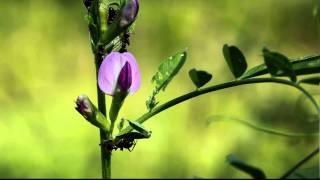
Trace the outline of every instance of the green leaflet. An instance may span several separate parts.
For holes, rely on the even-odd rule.
[[[278,76],[279,74],[283,74],[290,77],[291,81],[294,81],[294,83],[297,79],[292,64],[287,57],[280,53],[276,52],[270,51],[266,48],[264,48],[263,51],[264,60],[268,71],[272,76]]]
[[[148,98],[146,102],[146,105],[149,111],[153,109],[158,103],[155,98],[155,97],[159,92],[160,90],[164,91],[167,86],[182,67],[184,64],[186,60],[187,56],[187,49],[180,51],[164,60],[160,65],[155,75],[153,76],[151,81],[155,84],[155,87],[152,93]]]
[[[212,79],[212,75],[211,74],[206,72],[207,71],[197,70],[193,68],[189,72],[189,76],[192,81],[197,88],[199,88],[203,86],[207,83]]]
[[[151,135],[151,131],[149,131],[146,129],[139,123],[135,121],[128,120],[130,126],[135,130],[142,134],[146,137],[150,137]]]
[[[137,132],[133,132],[121,133],[116,136],[116,139],[145,139],[150,137],[151,135],[151,131],[149,131],[146,129],[139,123],[135,121],[127,120],[129,123],[130,127],[131,127]]]
[[[184,64],[187,56],[187,54],[186,50],[183,50],[168,58],[161,63],[158,69],[158,71],[152,78],[152,82],[155,83],[155,87],[157,90],[158,91],[162,90],[164,91],[167,86],[176,74],[177,74]]]
[[[243,54],[240,49],[235,46],[228,46],[226,43],[223,47],[223,54],[226,61],[229,67],[229,68],[235,77],[235,78],[239,78],[246,70],[247,68],[247,63],[245,58]]]

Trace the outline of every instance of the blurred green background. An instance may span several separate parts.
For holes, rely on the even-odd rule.
[[[74,101],[79,94],[85,93],[96,103],[95,75],[93,59],[90,48],[87,26],[83,16],[87,13],[80,0],[24,0],[8,1],[2,0],[0,7],[0,102],[0,178],[100,178],[100,158],[98,130],[83,119],[74,109]],[[221,121],[207,125],[206,122],[211,115],[222,115],[234,117],[267,127],[287,132],[304,133],[318,132],[319,123],[311,121],[315,111],[296,89],[280,85],[266,84],[239,87],[205,95],[183,103],[154,117],[144,125],[154,133],[149,140],[139,140],[133,152],[117,151],[113,154],[113,178],[191,178],[195,176],[207,178],[245,178],[249,176],[232,168],[225,160],[226,156],[232,153],[244,160],[265,170],[268,177],[276,179],[319,144],[319,138],[292,138],[276,136],[253,130],[240,124],[229,121]],[[142,77],[142,88],[136,93],[128,98],[119,116],[134,119],[146,112],[145,101],[152,90],[151,77],[156,71],[160,62],[178,50],[189,47],[187,63],[165,91],[158,96],[161,103],[193,90],[194,86],[188,78],[188,70],[194,67],[213,73],[214,78],[210,85],[229,81],[233,79],[223,58],[222,47],[225,43],[236,45],[244,52],[250,68],[263,62],[261,50],[263,46],[282,52],[291,58],[320,53],[320,28],[313,15],[314,9],[320,2],[316,0],[266,0],[262,1],[242,0],[140,0],[140,12],[129,49],[136,57],[140,66]],[[304,86],[312,93],[319,94],[319,86]],[[319,163],[318,156],[304,167],[309,167]],[[106,105],[110,106],[110,97]]]

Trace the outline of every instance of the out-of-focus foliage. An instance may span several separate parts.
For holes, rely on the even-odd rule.
[[[19,1],[1,1],[0,32],[0,104],[0,177],[7,178],[31,177],[66,178],[87,178],[100,177],[99,133],[96,127],[90,126],[74,109],[74,100],[80,94],[85,92],[95,104],[96,90],[94,64],[91,52],[84,7],[81,0],[19,0]],[[271,178],[278,177],[318,144],[319,138],[290,138],[273,136],[255,131],[235,123],[224,123],[223,121],[206,126],[206,118],[213,114],[226,114],[246,120],[258,122],[268,128],[275,128],[291,132],[318,132],[319,123],[314,120],[315,110],[309,102],[299,99],[301,93],[292,88],[279,85],[259,84],[231,89],[206,95],[184,103],[154,117],[143,126],[153,130],[151,138],[138,141],[134,151],[116,151],[113,155],[113,177],[118,178],[166,178],[171,177],[190,178],[194,176],[222,178],[240,178],[249,176],[232,168],[225,160],[226,155],[233,153],[262,169]],[[188,77],[188,70],[194,67],[214,74],[216,83],[221,83],[234,78],[229,71],[221,50],[224,43],[236,45],[244,52],[249,67],[263,63],[261,48],[265,46],[285,54],[289,59],[319,53],[320,29],[313,16],[314,8],[320,3],[316,0],[270,0],[258,1],[244,0],[240,2],[236,0],[140,0],[140,9],[129,51],[133,52],[139,63],[142,75],[142,86],[139,92],[127,98],[119,116],[134,120],[146,111],[145,100],[153,89],[150,79],[157,69],[161,61],[181,48],[188,47],[188,60],[165,93],[157,95],[157,100],[164,102],[184,93],[194,90],[194,86]],[[304,85],[319,101],[319,86],[312,86]],[[317,156],[304,167],[311,167],[319,163]],[[112,103],[107,97],[107,108]]]
[[[263,171],[258,168],[253,166],[249,164],[248,164],[237,157],[236,155],[231,154],[227,156],[227,161],[235,168],[248,174],[254,178],[257,179],[266,179],[266,177]]]
[[[290,176],[289,175],[288,179],[315,179],[319,178],[319,165],[316,166],[307,168],[306,168],[299,170],[295,172]]]

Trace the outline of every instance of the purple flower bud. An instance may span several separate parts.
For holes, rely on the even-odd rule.
[[[76,105],[75,109],[82,115],[87,119],[88,118],[93,115],[93,109],[91,103],[89,99],[86,95],[82,95],[78,96],[78,97],[76,101]]]
[[[121,71],[118,79],[118,86],[120,87],[121,91],[127,91],[130,87],[132,83],[132,79],[131,68],[130,64],[127,62],[126,62]]]
[[[138,65],[134,57],[131,53],[127,52],[123,53],[116,52],[112,52],[104,58],[99,69],[98,76],[98,82],[100,89],[104,92],[109,95],[114,96],[117,91],[125,92],[130,94],[136,92],[140,87],[140,73]]]
[[[133,23],[138,13],[139,9],[139,4],[138,0],[128,0],[126,5],[123,7],[121,15],[120,23],[120,27],[122,27],[123,28],[128,26]]]
[[[109,121],[107,121],[105,117],[92,103],[88,97],[89,96],[83,95],[79,95],[76,101],[76,105],[75,109],[89,122],[95,126],[105,131],[108,131],[110,127],[110,125]]]

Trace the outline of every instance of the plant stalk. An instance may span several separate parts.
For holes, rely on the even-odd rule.
[[[103,145],[104,142],[109,139],[108,134],[102,130],[100,128],[100,134],[101,154],[101,158],[102,178],[105,179],[111,179],[111,151],[110,151],[106,148]],[[101,64],[102,60],[102,55],[98,53],[95,53],[95,57],[96,73],[96,78],[97,92],[98,108],[101,113],[107,118],[106,113],[106,105],[105,96],[103,92],[100,89],[98,85],[98,74],[99,68]]]

